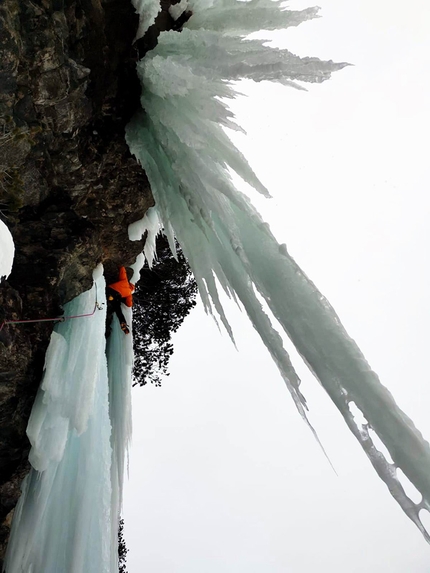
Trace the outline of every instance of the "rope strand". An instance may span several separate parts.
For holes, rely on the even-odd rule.
[[[90,313],[75,315],[66,316],[51,318],[33,319],[15,320],[3,321],[0,327],[0,333],[4,326],[8,324],[22,324],[42,322],[65,322],[66,320],[94,316],[96,309],[101,310],[102,306],[98,303],[97,296],[97,285],[95,282],[95,293],[96,297],[93,311]]]

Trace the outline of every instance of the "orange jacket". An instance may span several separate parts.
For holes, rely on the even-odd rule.
[[[132,298],[132,294],[135,289],[134,285],[129,282],[127,276],[125,267],[121,266],[119,272],[119,281],[108,285],[110,289],[111,288],[119,293],[124,300],[124,302],[128,307],[132,307],[133,300]]]

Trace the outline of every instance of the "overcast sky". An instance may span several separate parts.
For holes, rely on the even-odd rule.
[[[229,303],[225,304],[238,341],[239,353],[200,308],[191,314],[176,337],[170,375],[161,388],[147,387],[134,390],[134,434],[129,481],[125,491],[125,534],[130,547],[128,573],[365,573],[430,573],[430,549],[389,494],[327,396],[294,355],[311,411],[310,417],[336,469],[336,476],[298,415],[279,374],[244,315]],[[427,0],[358,1],[320,0],[322,18],[277,35],[276,41],[295,53],[354,63],[322,85],[311,86],[307,93],[268,84],[246,85],[250,97],[235,102],[234,109],[249,135],[234,138],[274,198],[255,202],[280,240],[335,307],[350,335],[357,341],[374,370],[426,437],[430,437],[430,378],[427,364],[430,342],[429,199],[429,132],[430,5]],[[290,2],[291,8],[305,8],[308,3]]]

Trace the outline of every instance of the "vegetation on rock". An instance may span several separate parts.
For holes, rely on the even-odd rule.
[[[118,532],[118,573],[127,573],[126,564],[128,550],[126,546],[124,535],[124,519],[120,519],[119,523]]]

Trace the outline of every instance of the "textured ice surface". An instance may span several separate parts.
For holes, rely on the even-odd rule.
[[[277,243],[269,228],[244,195],[234,188],[228,170],[233,170],[260,193],[268,195],[267,190],[226,135],[221,126],[239,129],[225,101],[235,95],[230,81],[245,78],[276,81],[298,87],[297,81],[320,82],[330,77],[330,73],[344,66],[311,58],[300,58],[287,51],[270,48],[258,40],[247,40],[242,36],[257,29],[262,21],[266,28],[293,26],[317,13],[312,9],[300,12],[283,11],[279,3],[268,0],[239,1],[235,0],[190,0],[187,6],[194,12],[182,33],[161,33],[157,47],[137,66],[143,88],[141,101],[146,113],[137,114],[127,128],[127,140],[131,150],[146,170],[156,202],[151,218],[142,221],[141,229],[154,233],[155,211],[172,246],[175,234],[193,270],[207,312],[215,310],[232,337],[232,333],[219,300],[218,291],[220,285],[229,296],[239,299],[278,367],[301,414],[305,417],[306,404],[299,387],[299,381],[281,339],[256,296],[258,292],[334,402],[393,496],[429,540],[419,518],[419,511],[430,504],[430,447],[408,417],[398,408],[389,392],[382,386],[357,346],[345,331],[332,307],[290,256],[285,246]],[[414,504],[406,495],[396,475],[397,465],[423,495],[422,504]],[[369,435],[369,428],[373,429],[387,448],[394,461],[393,467],[376,448]],[[355,420],[348,406],[352,401],[368,422],[363,424]],[[227,27],[228,35],[221,33]]]
[[[8,277],[11,271],[14,257],[14,251],[15,251],[13,239],[11,234],[7,226],[0,219],[0,279],[5,276]]]
[[[156,257],[156,237],[160,230],[160,222],[157,210],[150,207],[142,219],[135,222],[129,225],[128,232],[130,240],[140,240],[146,230],[147,234],[144,249],[144,256],[151,268],[155,255]],[[143,260],[140,269],[143,266],[144,262]]]
[[[7,573],[85,573],[114,573],[118,571],[117,537],[119,512],[121,507],[124,461],[131,430],[130,396],[132,353],[131,337],[125,337],[120,329],[118,321],[114,319],[107,352],[109,369],[106,358],[105,321],[105,282],[100,267],[95,273],[95,283],[92,289],[65,305],[65,315],[87,314],[93,310],[96,298],[104,306],[90,317],[73,319],[56,325],[46,356],[44,377],[32,411],[27,431],[32,447],[30,454],[31,470],[23,484],[23,491],[15,512],[6,561]]]
[[[314,7],[299,11],[291,11],[286,9],[285,2],[269,0],[251,0],[247,2],[242,2],[235,0],[190,0],[187,7],[194,15],[186,26],[191,29],[198,29],[215,30],[227,34],[245,35],[256,31],[284,29],[295,26],[308,19],[316,17],[319,9]]]
[[[161,9],[159,1],[155,0],[132,0],[132,3],[136,11],[139,15],[139,23],[138,30],[136,36],[136,40],[141,38],[152,24],[154,23],[156,17]]]
[[[122,505],[122,498],[124,475],[124,466],[130,442],[132,429],[131,406],[131,384],[133,360],[133,348],[132,333],[126,337],[122,331],[115,315],[112,324],[112,331],[107,341],[107,350],[109,389],[109,413],[112,424],[111,442],[112,452],[111,480],[112,484],[111,518],[111,539],[110,546],[115,549],[111,552],[112,560],[110,572],[116,571],[117,563],[118,524]],[[122,308],[126,321],[131,326],[132,322],[131,309],[122,304]]]

